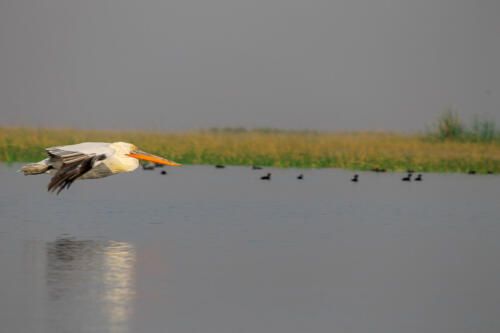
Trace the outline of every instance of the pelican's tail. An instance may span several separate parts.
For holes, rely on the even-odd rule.
[[[46,173],[49,169],[50,167],[46,160],[42,161],[28,164],[22,167],[19,171],[24,173],[24,175],[28,175],[41,174]]]

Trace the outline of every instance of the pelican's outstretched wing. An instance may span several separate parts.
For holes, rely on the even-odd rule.
[[[53,162],[59,162],[63,164],[71,164],[84,159],[90,156],[95,156],[95,153],[89,154],[85,154],[80,152],[74,151],[63,150],[56,147],[52,147],[46,149],[47,154]]]
[[[110,156],[114,153],[114,149],[110,148],[108,143],[95,143],[94,142],[67,146],[52,147],[45,149],[50,158],[50,162],[56,165],[58,170],[52,178],[48,186],[48,191],[53,192],[57,190],[57,195],[65,188],[69,188],[72,183],[79,177],[80,177],[93,168],[95,162],[102,160]]]
[[[109,143],[97,142],[87,142],[73,145],[61,146],[47,148],[46,151],[50,158],[55,162],[61,162],[65,164],[75,162],[89,156],[105,154],[108,157],[114,154],[115,150],[111,148]]]
[[[87,172],[93,168],[95,162],[102,160],[106,158],[106,154],[96,155],[88,155],[82,154],[70,156],[69,154],[65,156],[69,163],[64,162],[56,174],[52,177],[50,182],[48,186],[48,191],[53,192],[56,190],[58,195],[64,188],[69,188],[72,183],[79,177],[83,175]]]

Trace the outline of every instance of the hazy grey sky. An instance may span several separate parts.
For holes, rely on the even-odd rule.
[[[488,115],[500,123],[500,0],[169,0],[0,0],[0,124],[23,124],[111,128],[184,129],[217,126],[268,126],[286,128],[423,130],[447,105],[456,105],[466,121],[473,114]]]

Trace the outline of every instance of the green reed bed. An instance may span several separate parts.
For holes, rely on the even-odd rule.
[[[360,170],[368,170],[376,168],[398,171],[409,169],[427,172],[466,172],[472,169],[479,173],[500,173],[500,142],[496,140],[483,141],[459,140],[445,140],[434,135],[413,134],[409,135],[383,132],[344,132],[286,131],[267,129],[248,130],[242,129],[219,129],[163,133],[159,132],[96,130],[71,129],[0,127],[0,161],[9,162],[23,162],[36,161],[45,158],[45,147],[79,143],[85,141],[97,141],[110,142],[121,141],[130,142],[143,149],[184,164],[258,165],[265,166],[307,168],[340,168]]]

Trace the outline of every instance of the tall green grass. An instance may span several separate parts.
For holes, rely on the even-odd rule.
[[[467,126],[460,118],[456,109],[452,107],[448,107],[443,113],[438,116],[434,132],[428,133],[428,138],[435,139],[442,141],[450,141],[483,142],[483,143],[496,141],[500,143],[500,132],[496,130],[496,125],[493,119],[482,118],[478,116],[474,116],[471,125]]]
[[[464,127],[456,111],[450,108],[439,116],[437,122],[437,133],[439,138],[443,140],[450,139],[456,139],[461,137],[464,133]]]
[[[364,170],[376,168],[401,171],[411,168],[417,171],[450,172],[466,172],[473,169],[479,173],[500,172],[500,141],[476,141],[430,138],[425,134],[413,134],[409,135],[381,132],[346,132],[288,131],[269,129],[246,130],[216,129],[182,132],[109,131],[99,130],[18,128],[0,127],[0,161],[11,162],[23,162],[40,160],[46,157],[45,152],[46,147],[71,144],[87,141],[113,142],[118,141],[130,142],[145,150],[184,164],[260,165],[264,166],[310,168],[323,168],[327,167]]]
[[[471,129],[466,133],[468,141],[477,142],[491,142],[495,140],[500,141],[500,133],[496,131],[496,125],[493,120],[485,119],[481,119],[477,116],[473,118],[473,123]]]

